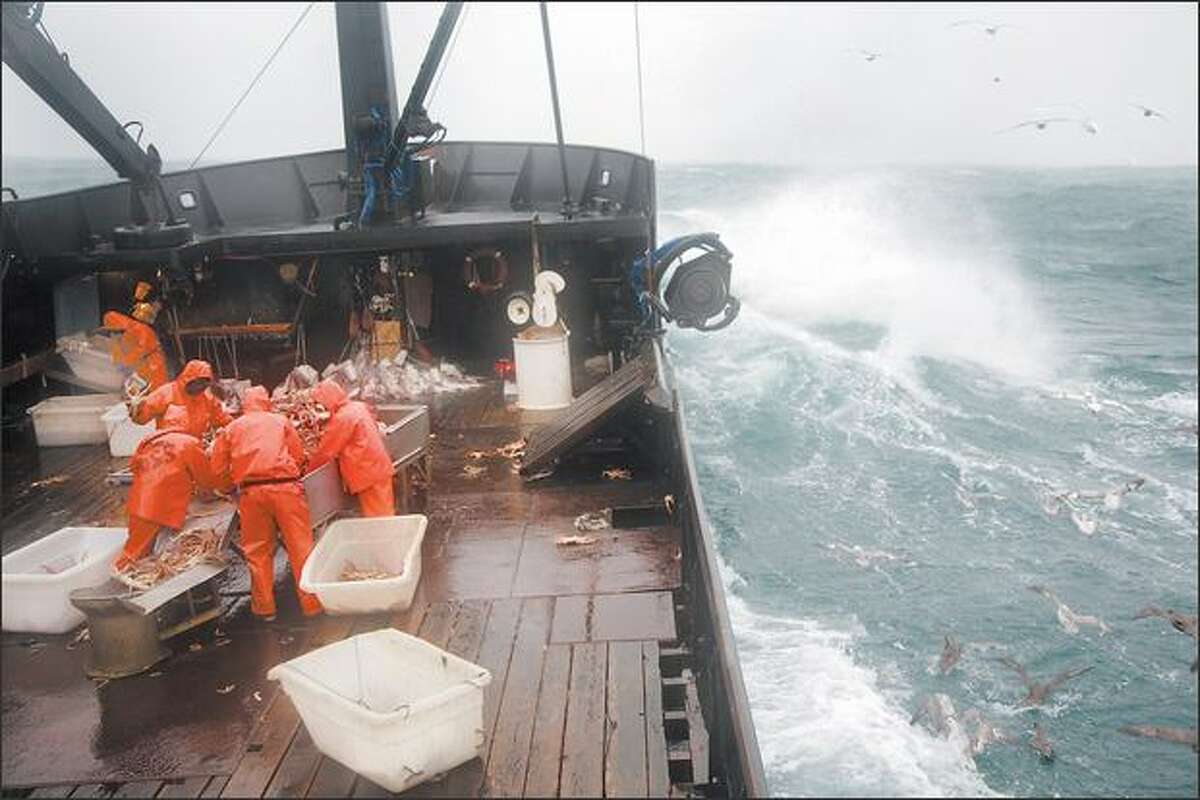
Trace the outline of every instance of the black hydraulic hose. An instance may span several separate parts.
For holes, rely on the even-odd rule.
[[[546,2],[539,3],[545,51],[548,69],[552,103],[556,132],[563,188],[563,215],[570,218],[571,214],[571,197],[569,185],[565,149],[555,69]]]

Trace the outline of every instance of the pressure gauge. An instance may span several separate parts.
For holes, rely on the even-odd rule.
[[[507,318],[512,325],[519,328],[528,325],[533,315],[533,302],[527,293],[519,292],[513,294],[508,298],[505,309]]]

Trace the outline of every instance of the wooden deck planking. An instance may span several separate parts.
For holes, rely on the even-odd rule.
[[[648,795],[652,797],[665,797],[671,789],[664,724],[659,646],[657,642],[643,642],[641,646],[642,654],[645,698],[644,702],[645,718]]]
[[[672,592],[662,591],[608,595],[577,595],[561,596],[556,599],[554,625],[550,641],[554,643],[569,643],[591,641],[634,640],[672,640],[676,638]]]
[[[573,645],[561,765],[559,797],[598,797],[603,794],[605,705],[607,654],[608,644],[603,642],[590,642]]]
[[[196,798],[200,796],[210,780],[209,776],[198,776],[175,781],[165,782],[155,798]]]
[[[138,798],[155,797],[162,787],[163,783],[160,781],[135,781],[122,784],[108,797],[115,798]]]
[[[296,709],[284,692],[279,691],[253,733],[247,746],[248,751],[243,757],[221,793],[221,797],[259,797],[264,793],[276,771],[301,723]]]
[[[516,796],[522,794],[530,753],[530,745],[542,672],[542,665],[550,627],[553,608],[551,598],[534,598],[523,601],[520,625],[511,659],[516,668],[510,670],[501,699],[487,764],[484,788],[488,796]]]
[[[608,646],[606,739],[604,748],[605,764],[604,786],[606,797],[645,797],[648,792],[644,678],[642,658],[642,643],[637,641],[612,641]]]
[[[533,723],[530,752],[536,755],[528,761],[523,794],[527,796],[544,797],[557,797],[571,661],[571,649],[569,645],[551,645],[547,646],[544,657],[536,710]]]
[[[61,784],[55,786],[41,787],[33,789],[27,797],[40,798],[51,798],[68,797],[76,787],[71,784]]]

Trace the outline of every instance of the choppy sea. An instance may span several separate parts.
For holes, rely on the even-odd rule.
[[[1189,747],[1119,733],[1126,724],[1197,726],[1196,645],[1161,619],[1132,619],[1148,604],[1196,614],[1198,582],[1197,358],[1197,169],[1014,170],[942,168],[821,171],[764,167],[696,165],[659,167],[660,237],[715,229],[735,254],[734,287],[744,306],[737,324],[715,335],[673,330],[667,340],[686,403],[687,424],[723,566],[741,662],[772,793],[799,796],[930,795],[1197,796],[1197,756]],[[27,195],[111,180],[102,164],[4,161],[4,182]],[[1016,659],[1039,682],[1067,669],[1091,667],[1036,708],[1019,708],[1025,686],[1002,657]],[[962,659],[945,675],[936,668],[946,635],[963,643]],[[980,717],[1008,740],[967,753]],[[1038,723],[1057,756],[1047,764],[1027,744]],[[954,716],[911,718],[936,693]],[[1076,623],[1030,585],[1044,586],[1074,614],[1105,624]]]
[[[1131,619],[1146,605],[1197,613],[1197,173],[1194,168],[1025,171],[939,168],[825,172],[737,166],[660,168],[660,236],[715,229],[735,254],[733,288],[744,300],[741,319],[720,334],[674,331],[667,337],[686,401],[687,425],[726,576],[740,657],[771,790],[785,795],[1197,796],[1197,757],[1190,747],[1120,733],[1126,724],[1197,726],[1196,646],[1161,619]],[[1069,668],[1093,667],[1034,709],[1018,708],[1025,686],[1001,658],[1014,658],[1040,681]],[[965,754],[978,716],[1014,741]],[[956,718],[910,722],[927,695],[946,695]],[[1075,614],[1097,616],[1106,626],[1059,622],[1056,604],[1028,586],[1045,586]],[[945,676],[935,668],[947,634],[964,644],[961,662]],[[1038,722],[1057,753],[1048,765],[1027,744]]]

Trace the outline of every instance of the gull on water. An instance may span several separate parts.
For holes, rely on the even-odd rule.
[[[941,674],[945,674],[952,670],[961,658],[963,651],[963,646],[956,638],[950,635],[946,635],[944,639],[944,646],[939,660],[938,667]]]
[[[1135,614],[1133,619],[1138,620],[1150,617],[1161,617],[1167,619],[1176,630],[1200,642],[1200,627],[1197,616],[1184,614],[1168,608],[1164,610],[1155,606],[1147,606]],[[1192,662],[1190,671],[1197,672],[1200,665],[1200,657]]]
[[[1129,725],[1119,728],[1121,732],[1129,735],[1150,738],[1154,738],[1190,746],[1194,751],[1200,751],[1200,743],[1198,743],[1198,733],[1196,728],[1181,728],[1151,725]]]
[[[1024,666],[1011,657],[1002,657],[993,659],[1016,671],[1027,689],[1027,693],[1018,705],[1022,707],[1041,706],[1052,693],[1068,681],[1080,676],[1094,668],[1090,666],[1060,672],[1044,684],[1030,679]]]
[[[1029,590],[1041,595],[1055,604],[1057,617],[1060,624],[1067,633],[1074,635],[1078,633],[1080,625],[1092,625],[1099,628],[1101,635],[1108,633],[1111,628],[1101,619],[1092,615],[1078,614],[1058,598],[1054,592],[1045,587],[1037,585],[1029,585]]]
[[[1152,118],[1156,117],[1168,122],[1168,118],[1160,112],[1150,107],[1135,103],[1130,103],[1129,105],[1140,110],[1143,117]]]
[[[1046,736],[1044,730],[1038,722],[1034,728],[1034,732],[1029,744],[1041,757],[1044,761],[1049,762],[1055,760],[1055,753],[1052,744]]]

